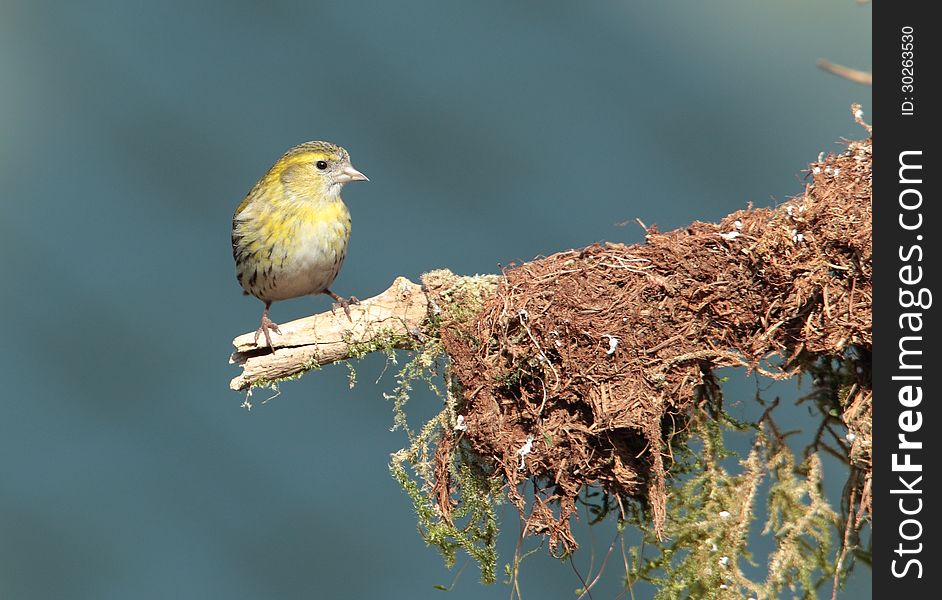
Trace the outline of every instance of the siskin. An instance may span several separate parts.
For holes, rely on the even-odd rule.
[[[336,277],[346,254],[351,228],[350,214],[340,195],[343,185],[353,181],[367,181],[367,177],[353,167],[346,150],[329,142],[313,141],[296,146],[285,153],[255,185],[235,211],[232,228],[232,246],[237,278],[246,295],[252,295],[264,302],[265,306],[255,338],[255,344],[262,335],[273,352],[270,331],[281,334],[278,326],[269,319],[269,310],[272,302],[306,295],[327,294],[349,315],[349,304],[357,302],[356,298],[344,299],[329,289]]]

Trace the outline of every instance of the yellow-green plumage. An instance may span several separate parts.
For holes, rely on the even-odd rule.
[[[347,152],[342,148],[326,142],[309,142],[290,149],[256,184],[236,210],[233,219],[232,242],[237,278],[245,291],[267,303],[260,331],[266,334],[267,307],[271,302],[311,294],[327,293],[337,298],[329,289],[338,273],[346,253],[351,227],[350,213],[339,195],[344,183],[367,179],[351,166]]]

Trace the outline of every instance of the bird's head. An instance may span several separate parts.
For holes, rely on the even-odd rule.
[[[331,195],[339,194],[340,190],[344,184],[354,181],[368,181],[367,177],[352,166],[348,153],[344,148],[328,142],[320,141],[311,141],[296,146],[288,151],[272,168],[270,174],[278,177],[287,188],[302,192],[315,192]]]

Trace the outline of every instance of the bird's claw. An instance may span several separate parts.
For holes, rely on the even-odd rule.
[[[342,307],[348,319],[352,322],[352,318],[350,310],[350,305],[359,305],[360,301],[354,296],[350,296],[349,298],[345,298],[338,296],[332,296],[337,301],[332,304],[331,311],[333,315],[336,315],[336,310],[338,307]]]
[[[255,333],[254,340],[256,347],[258,347],[259,336],[263,335],[268,346],[274,354],[274,347],[271,340],[270,333],[272,331],[280,335],[282,334],[277,324],[273,322],[265,315],[262,319],[259,327]]]

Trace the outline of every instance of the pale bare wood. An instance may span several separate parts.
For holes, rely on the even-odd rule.
[[[232,390],[245,390],[257,384],[283,379],[311,369],[355,356],[357,347],[379,342],[399,348],[407,348],[423,328],[429,313],[429,300],[421,286],[399,276],[386,291],[350,307],[350,318],[341,310],[314,315],[279,325],[282,334],[272,333],[273,353],[265,346],[264,338],[259,339],[262,349],[255,344],[255,332],[242,334],[233,340],[235,350],[229,363],[241,365],[243,372],[229,383]]]

